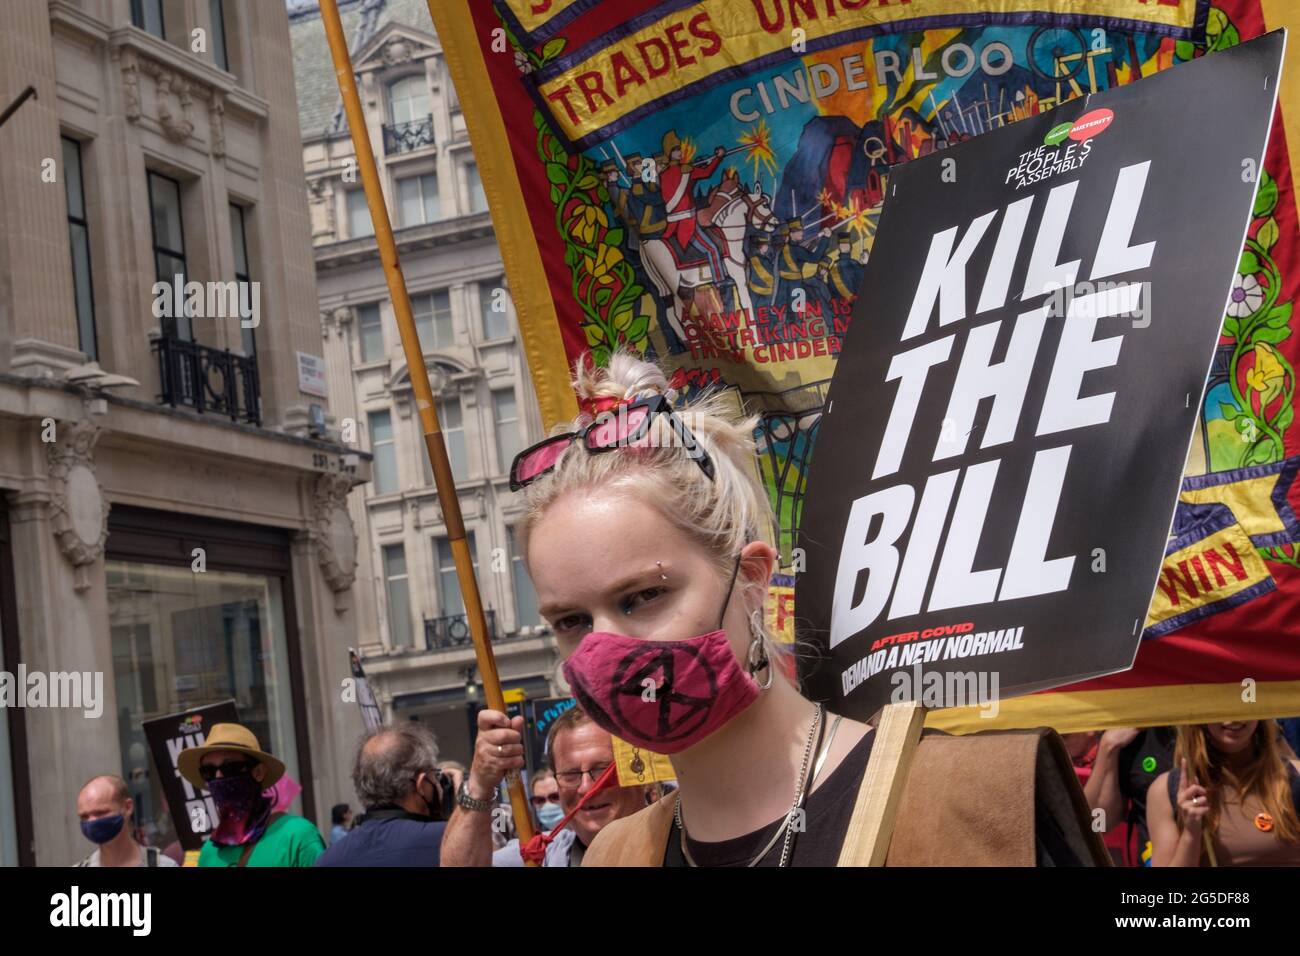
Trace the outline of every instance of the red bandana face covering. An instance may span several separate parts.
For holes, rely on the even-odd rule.
[[[273,808],[273,801],[263,796],[261,785],[246,772],[229,778],[221,777],[207,783],[218,811],[219,822],[211,837],[213,844],[227,846],[244,844],[258,840],[268,825]]]
[[[725,629],[720,629],[681,641],[655,641],[602,632],[588,633],[564,667],[565,676],[580,706],[601,728],[633,744],[658,753],[675,754],[697,744],[754,702],[760,692],[759,684],[741,666],[728,641]],[[725,602],[719,625],[727,610]]]

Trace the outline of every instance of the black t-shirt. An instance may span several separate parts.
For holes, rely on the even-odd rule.
[[[1131,802],[1129,822],[1138,829],[1139,836],[1139,851],[1150,839],[1146,818],[1147,792],[1152,782],[1161,774],[1172,769],[1176,732],[1175,727],[1153,727],[1141,731],[1137,737],[1121,750],[1117,763],[1118,779],[1121,795]]]
[[[869,732],[851,750],[820,787],[805,798],[805,829],[793,835],[789,866],[836,866],[874,740],[874,732]],[[757,853],[767,844],[784,821],[783,817],[758,830],[732,839],[715,842],[701,842],[688,837],[691,858],[701,867],[747,866]],[[667,867],[686,867],[687,863],[681,849],[681,833],[674,822],[669,838],[663,863]],[[784,833],[759,862],[757,866],[774,867],[779,865],[785,837]]]

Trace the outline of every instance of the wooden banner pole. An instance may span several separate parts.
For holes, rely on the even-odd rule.
[[[439,501],[443,514],[487,705],[504,714],[506,706],[490,641],[449,459],[437,416],[432,390],[401,269],[364,116],[354,80],[354,74],[336,0],[321,0],[320,9],[379,251],[409,371],[409,375]],[[523,845],[533,836],[531,814],[521,781],[517,776],[509,782],[509,793],[518,837]]]
[[[882,709],[880,722],[874,732],[876,737],[860,789],[837,866],[884,866],[904,789],[925,721],[926,709],[917,702],[890,703]]]

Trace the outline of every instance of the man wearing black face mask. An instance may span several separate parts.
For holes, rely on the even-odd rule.
[[[409,722],[379,729],[366,736],[358,750],[353,772],[353,784],[366,813],[360,824],[318,858],[315,866],[371,867],[376,866],[428,867],[440,865],[440,847],[445,824],[441,822],[442,786],[439,781],[437,744],[432,732],[419,723]]]
[[[113,775],[101,775],[90,780],[78,794],[77,810],[83,835],[99,847],[80,863],[77,867],[177,867],[176,862],[165,856],[156,848],[143,846],[136,842],[132,833],[134,804],[124,779]]]

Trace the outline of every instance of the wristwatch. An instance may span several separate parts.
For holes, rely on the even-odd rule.
[[[488,812],[493,808],[494,802],[490,800],[479,800],[470,796],[468,789],[468,776],[462,782],[457,794],[457,804],[469,812]]]

